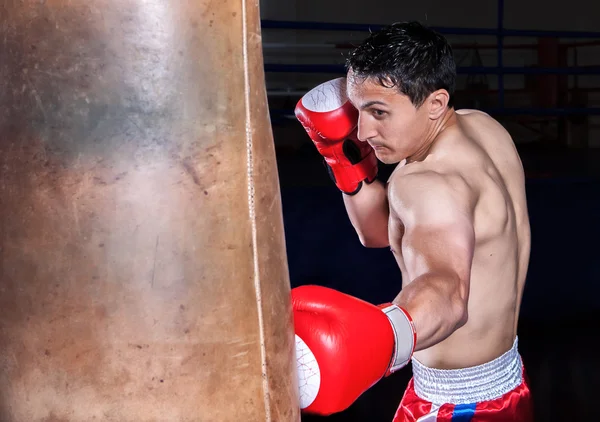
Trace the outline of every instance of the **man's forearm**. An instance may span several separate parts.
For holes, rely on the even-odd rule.
[[[376,180],[370,184],[364,183],[360,191],[354,195],[343,195],[345,205],[349,218],[359,237],[362,244],[367,247],[384,247],[389,246],[388,228],[389,212],[389,207],[387,197],[386,187],[380,180]]]
[[[468,316],[467,309],[468,289],[465,284],[457,278],[443,274],[436,274],[428,273],[414,280],[403,288],[401,292],[393,302],[403,308],[411,315],[417,335],[416,351],[428,348],[444,340],[456,330],[466,323]]]

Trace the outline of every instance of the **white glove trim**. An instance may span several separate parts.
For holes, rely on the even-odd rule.
[[[396,305],[392,304],[381,309],[388,318],[391,324],[394,333],[395,341],[394,353],[392,357],[391,362],[386,375],[389,375],[406,366],[411,359],[416,345],[416,333],[412,319],[408,312]]]

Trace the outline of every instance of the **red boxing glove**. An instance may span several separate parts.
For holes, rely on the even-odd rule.
[[[406,311],[393,304],[375,306],[359,299],[328,288],[317,286],[302,286],[292,290],[292,300],[296,338],[296,353],[300,392],[300,405],[304,412],[328,415],[345,410],[363,393],[382,378],[405,366],[412,356],[416,342],[416,335],[412,320]]]
[[[346,93],[346,78],[341,77],[321,84],[311,90],[300,99],[295,109],[295,115],[307,132],[327,164],[330,175],[338,188],[343,192],[350,195],[356,194],[362,186],[363,181],[370,183],[376,178],[378,170],[377,159],[371,146],[358,140],[356,134],[356,129],[358,122],[358,111],[348,100]]]

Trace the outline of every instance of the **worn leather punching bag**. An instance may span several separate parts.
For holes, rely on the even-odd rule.
[[[265,93],[258,2],[247,0],[23,0],[6,0],[0,7],[0,420],[4,422],[165,421],[298,421],[299,417],[290,291],[276,162]]]

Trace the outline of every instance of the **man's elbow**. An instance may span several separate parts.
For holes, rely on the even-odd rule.
[[[389,240],[387,236],[370,236],[362,233],[358,233],[359,240],[362,245],[367,248],[382,248],[389,247]]]
[[[468,295],[457,294],[452,302],[452,317],[451,319],[454,325],[454,330],[459,329],[467,323],[468,319]]]
[[[467,306],[459,305],[456,310],[455,313],[455,317],[454,319],[455,323],[455,327],[454,329],[456,330],[460,328],[466,324],[468,320],[468,310]]]

